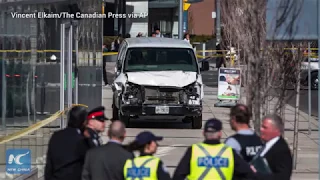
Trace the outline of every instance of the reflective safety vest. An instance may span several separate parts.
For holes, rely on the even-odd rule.
[[[188,179],[191,180],[232,180],[233,176],[234,168],[234,157],[233,153],[232,148],[224,144],[209,145],[209,144],[200,143],[192,145],[192,151],[190,163],[190,174],[188,175]]]
[[[142,157],[137,157],[133,159],[128,159],[125,164],[124,169],[124,178],[127,180],[137,180],[135,179],[142,180],[157,180],[157,171],[160,160],[159,158],[152,156],[140,156]]]

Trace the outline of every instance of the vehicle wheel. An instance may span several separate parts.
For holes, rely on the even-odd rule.
[[[311,76],[311,88],[314,90],[318,89],[318,83],[319,79],[318,78],[318,74],[316,73],[312,73]]]
[[[192,122],[192,129],[201,129],[202,127],[202,115],[200,116],[193,117]]]
[[[116,107],[114,102],[114,98],[113,97],[112,111],[112,120],[119,120],[119,115],[118,117],[119,111],[117,107]]]
[[[126,128],[128,128],[130,124],[129,121],[130,123],[130,118],[131,117],[122,115],[120,111],[117,112],[119,112],[118,115],[119,113],[118,117],[119,115],[119,120],[123,122],[125,124]]]

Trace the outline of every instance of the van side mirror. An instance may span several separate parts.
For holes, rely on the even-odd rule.
[[[209,67],[209,62],[205,60],[201,62],[201,66],[200,71],[209,71],[210,67],[209,69],[210,65]]]

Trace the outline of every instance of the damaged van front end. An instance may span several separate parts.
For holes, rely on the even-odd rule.
[[[132,118],[139,119],[143,118],[150,119],[164,118],[170,120],[182,119],[183,122],[192,122],[192,120],[202,118],[202,110],[203,86],[201,76],[198,76],[196,72],[170,71],[150,72],[134,72],[126,73],[123,82],[117,84],[124,84],[123,88],[118,92],[120,102],[119,105],[119,109],[121,112],[122,118]]]
[[[160,121],[177,121],[182,120],[182,122],[191,123],[193,129],[201,129],[202,125],[202,112],[203,88],[203,84],[197,59],[194,51],[191,45],[182,40],[149,38],[140,38],[138,39],[126,39],[118,56],[117,66],[115,70],[116,76],[112,85],[113,91],[113,119],[120,119],[128,126],[130,120],[135,119],[139,121],[143,120]]]
[[[132,74],[128,75],[129,79],[126,84],[123,94],[122,99],[123,105],[121,109],[124,115],[129,116],[151,116],[160,115],[183,116],[201,116],[202,110],[202,102],[203,90],[202,83],[196,80],[196,75],[194,72],[194,78],[190,78],[189,73],[187,73],[188,78],[182,81],[183,73],[176,73],[178,76],[171,76],[170,72],[158,72],[156,76],[150,76],[150,72],[145,72],[146,74],[143,79],[138,78],[132,78]],[[167,81],[162,81],[165,76],[167,76]],[[139,79],[142,81],[140,82],[135,79]],[[135,82],[130,82],[131,79]],[[162,78],[155,78],[160,77]]]

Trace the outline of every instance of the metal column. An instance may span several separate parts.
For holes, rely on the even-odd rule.
[[[122,23],[121,28],[122,26],[122,36],[125,37],[127,33],[126,32],[126,18],[120,18]],[[122,5],[122,12],[120,13],[125,14],[126,14],[126,0],[122,0],[121,3],[122,1],[121,7]]]
[[[6,52],[3,52],[2,54],[1,65],[2,63],[1,69],[2,67],[1,81],[2,79],[2,92],[1,96],[2,96],[1,112],[2,116],[1,115],[2,123],[2,130],[5,131],[6,129],[6,118],[7,106],[7,102],[6,97],[7,97],[6,93],[7,89],[6,84],[7,84],[6,79],[6,75],[5,77],[6,71],[6,67],[5,69],[6,63],[5,61],[6,57]],[[0,12],[2,17],[0,20],[3,22],[1,23],[0,23],[2,26],[0,27],[2,30],[2,32],[5,32],[5,26],[6,28],[5,22],[6,24],[5,18],[5,14],[4,12]],[[6,49],[5,40],[6,39],[2,38],[2,44],[5,45],[1,48]]]
[[[179,13],[178,17],[179,15],[178,26],[178,31],[179,39],[183,39],[183,0],[179,0]]]
[[[60,44],[61,42],[60,47],[60,111],[63,111],[64,109],[64,98],[65,100],[64,93],[64,86],[65,82],[64,81],[65,63],[64,55],[65,53],[65,45],[64,47],[65,40],[64,42],[65,36],[64,38],[65,32],[65,25],[63,24],[61,24],[61,28],[60,33],[61,31],[60,39],[61,37]],[[65,117],[61,116],[60,124],[60,128],[64,128],[64,118]]]
[[[75,64],[75,68],[74,66],[75,70],[74,75],[75,80],[74,91],[75,89],[74,96],[74,103],[77,104],[78,104],[78,83],[79,85],[78,78],[78,66],[79,62],[78,49],[79,33],[79,29],[78,26],[75,26],[76,30],[75,28],[76,33],[74,34],[76,34],[75,41],[75,53],[76,51],[75,58],[76,56]]]
[[[317,17],[318,15],[318,23],[317,21],[318,29],[318,72],[317,76],[319,80],[320,70],[320,52],[319,48],[320,44],[320,17],[319,19],[320,15],[320,1],[317,1],[318,6],[317,10],[318,14]],[[318,81],[318,127],[320,127],[320,118],[319,120],[320,116],[320,84]],[[320,169],[320,130],[318,130],[318,166]],[[318,178],[319,180],[320,178],[320,172]]]
[[[311,65],[310,61],[311,55],[311,49],[310,44],[312,43],[308,42],[308,134],[311,135],[311,120],[310,122],[311,114]]]
[[[219,43],[221,42],[221,18],[220,20],[221,13],[220,6],[221,8],[220,4],[220,0],[216,0],[216,42]]]
[[[72,99],[73,95],[72,91],[73,77],[72,58],[72,54],[73,36],[73,27],[71,24],[69,28],[68,49],[68,53],[67,70],[67,87],[68,101],[67,99],[68,108],[72,106]]]

